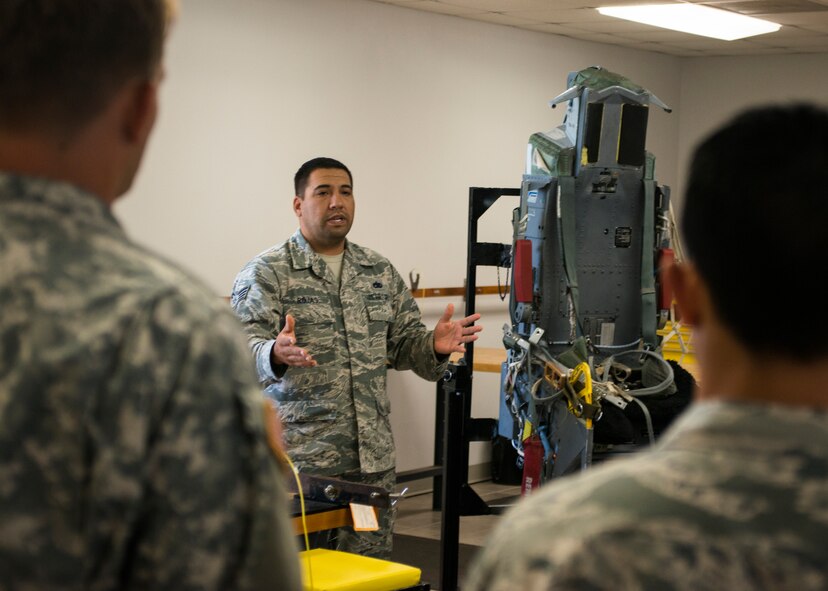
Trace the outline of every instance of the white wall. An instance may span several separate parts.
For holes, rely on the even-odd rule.
[[[465,277],[468,186],[519,186],[528,135],[558,126],[564,111],[548,109],[547,101],[565,89],[567,72],[596,64],[621,73],[654,92],[676,110],[672,115],[655,111],[650,120],[648,149],[658,156],[658,180],[672,185],[677,177],[679,126],[682,98],[680,59],[358,0],[182,0],[182,13],[169,42],[160,118],[136,187],[115,209],[130,235],[192,270],[222,295],[228,295],[236,272],[256,253],[286,238],[297,226],[291,207],[293,174],[302,161],[325,154],[342,160],[354,171],[357,214],[351,238],[388,256],[404,276],[417,268],[423,287],[461,286]],[[393,374],[389,380],[400,470],[431,465],[435,387],[409,373]],[[485,313],[483,346],[499,347],[505,306],[495,295],[478,299],[478,311]],[[481,241],[510,242],[510,203],[503,200],[481,220]],[[497,416],[498,376],[476,373],[474,415]],[[432,326],[448,300],[423,300],[424,321]],[[496,284],[494,269],[480,272],[478,285]],[[487,445],[474,444],[472,464],[486,458]]]
[[[785,103],[802,100],[813,101],[828,107],[828,53],[772,56],[720,58],[694,58],[685,60],[682,65],[678,152],[679,174],[676,185],[680,196],[687,170],[688,160],[696,144],[716,127],[741,110],[759,104],[772,102]],[[773,138],[768,138],[770,148],[795,149],[795,146],[772,146]]]

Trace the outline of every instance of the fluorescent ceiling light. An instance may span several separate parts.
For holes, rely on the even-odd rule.
[[[698,5],[681,3],[682,4],[664,4],[604,7],[596,8],[601,14],[683,32],[725,40],[733,40],[777,31],[782,26],[776,23],[723,10]]]

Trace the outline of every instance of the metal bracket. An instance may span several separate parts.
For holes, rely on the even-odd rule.
[[[381,508],[392,507],[391,494],[383,488],[339,479],[311,475],[298,473],[302,489],[301,494],[308,500],[342,504],[356,503]],[[288,479],[287,485],[289,492],[298,493],[294,479]]]
[[[623,410],[627,407],[628,403],[627,401],[620,397],[612,394],[608,394],[603,397],[603,399],[612,404]]]

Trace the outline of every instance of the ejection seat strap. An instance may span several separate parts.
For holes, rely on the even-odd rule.
[[[579,291],[576,260],[576,220],[575,197],[575,178],[571,176],[560,176],[558,179],[557,212],[562,259],[576,319],[578,337],[580,336],[581,319],[579,315]]]
[[[655,205],[655,197],[656,181],[651,179],[644,179],[644,206],[641,251],[641,291],[642,337],[645,345],[655,348],[657,343],[656,338],[657,323],[654,260]]]

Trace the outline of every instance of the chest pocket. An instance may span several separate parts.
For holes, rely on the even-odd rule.
[[[394,319],[394,314],[388,294],[379,294],[375,293],[365,297],[365,304],[368,321],[368,331],[369,347],[375,351],[385,351],[391,324]]]
[[[291,314],[295,321],[295,332],[297,341],[296,345],[303,348],[320,363],[332,361],[334,340],[335,322],[333,311],[330,303],[327,297],[318,302],[310,303],[298,303],[285,306],[285,314]]]
[[[366,307],[368,318],[370,322],[381,322],[390,323],[393,319],[393,311],[389,300],[375,300],[366,298]]]

